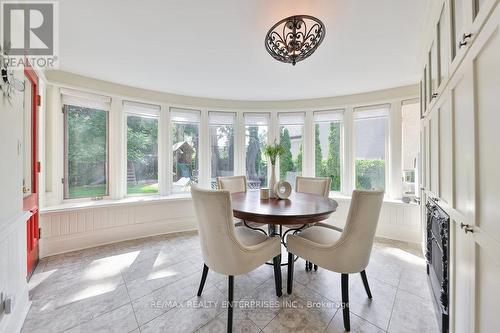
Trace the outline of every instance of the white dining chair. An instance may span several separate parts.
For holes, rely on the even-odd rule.
[[[351,204],[344,230],[321,222],[299,234],[287,236],[288,262],[287,293],[292,294],[294,262],[295,255],[314,263],[328,270],[341,273],[341,284],[344,326],[346,330],[350,331],[348,284],[348,274],[360,273],[368,298],[372,298],[365,271],[369,261],[381,208],[384,193],[380,191],[365,191],[355,190],[352,195]]]
[[[295,185],[296,192],[312,194],[318,195],[322,196],[326,198],[329,196],[331,184],[331,177],[309,177],[297,176],[296,179],[296,187]],[[307,260],[305,266],[307,272],[313,269],[313,264]],[[314,270],[317,271],[318,267],[315,263],[314,266]],[[298,228],[301,226],[290,226],[290,228]],[[309,228],[312,225],[308,225]]]
[[[209,269],[221,274],[228,276],[228,313],[227,332],[232,332],[233,308],[234,276],[248,273],[273,258],[276,293],[279,298],[282,294],[281,287],[281,242],[279,236],[267,237],[261,233],[245,227],[235,227],[233,223],[233,215],[230,192],[225,190],[205,190],[193,185],[191,191],[195,213],[198,224],[201,247],[204,263],[202,275],[197,295],[201,296]]]
[[[247,190],[247,181],[246,176],[229,176],[227,177],[217,177],[217,185],[218,189],[227,190],[231,193],[246,192]]]

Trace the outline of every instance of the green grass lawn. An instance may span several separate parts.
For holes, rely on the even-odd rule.
[[[106,195],[106,185],[96,185],[94,186],[80,186],[70,187],[69,192],[69,198],[73,199],[74,198],[98,197]],[[127,194],[131,195],[140,194],[147,194],[158,193],[158,183],[153,184],[149,183],[147,184],[139,184],[135,185],[129,184],[127,186]]]
[[[127,186],[127,193],[130,194],[146,194],[157,193],[159,192],[158,187],[158,183],[149,184],[151,183],[147,184],[139,184],[135,185],[129,184]]]
[[[70,185],[69,192],[69,197],[72,198],[93,197],[105,196],[106,194],[106,185],[102,184],[103,185],[87,186],[77,186],[71,187]]]

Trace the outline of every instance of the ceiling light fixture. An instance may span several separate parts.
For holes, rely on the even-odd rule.
[[[276,60],[294,65],[298,62],[305,59],[314,53],[323,40],[326,32],[324,24],[318,19],[312,16],[306,15],[296,15],[284,19],[275,24],[268,32],[265,39],[265,47],[269,54]]]

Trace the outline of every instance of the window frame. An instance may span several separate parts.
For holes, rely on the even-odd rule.
[[[197,114],[198,118],[197,124],[198,126],[198,146],[200,151],[197,152],[198,166],[198,181],[197,185],[203,186],[202,185],[204,181],[202,178],[202,154],[201,150],[203,149],[202,124],[203,124],[202,119],[202,111],[200,110],[189,108],[173,106],[169,106],[168,109],[168,126],[167,133],[165,136],[165,140],[167,147],[167,155],[166,159],[169,161],[168,165],[167,174],[168,184],[167,193],[177,195],[190,193],[190,191],[174,191],[173,188],[174,179],[173,172],[173,165],[174,161],[173,156],[173,151],[172,128],[174,121],[172,121],[172,114],[183,112]],[[182,122],[176,121],[175,123],[182,123],[191,124],[194,122]]]
[[[312,146],[313,148],[313,152],[315,152],[315,127],[317,123],[326,123],[330,124],[335,121],[317,121],[315,117],[320,114],[340,114],[340,118],[342,118],[338,121],[340,124],[340,146],[339,150],[340,158],[340,187],[338,191],[330,190],[329,193],[339,195],[345,191],[345,178],[344,174],[345,170],[345,166],[344,164],[346,159],[345,154],[345,124],[346,108],[337,108],[339,109],[321,110],[313,111],[313,129],[312,133],[313,137],[313,142]],[[311,172],[313,177],[317,177],[316,174],[315,156],[312,153],[312,168]]]
[[[123,144],[124,148],[124,173],[122,178],[123,180],[123,187],[124,191],[123,195],[125,198],[130,197],[139,197],[146,196],[144,197],[159,195],[161,194],[162,174],[160,171],[160,139],[161,125],[160,120],[161,110],[161,106],[156,104],[139,102],[128,100],[123,100],[121,104],[121,108],[123,116],[124,134],[124,140]],[[158,125],[157,141],[158,175],[158,191],[155,193],[147,193],[129,194],[128,191],[127,172],[128,156],[128,116],[135,116],[156,119]],[[127,104],[129,104],[132,110],[127,110]]]
[[[384,197],[392,195],[391,190],[391,186],[392,180],[390,179],[392,164],[390,146],[390,141],[392,105],[388,103],[378,104],[354,107],[352,114],[352,147],[351,145],[352,159],[351,167],[352,173],[352,189],[356,191],[356,165],[357,153],[356,148],[357,144],[356,111],[362,111],[379,110],[385,108],[386,108],[386,115],[382,116],[385,118],[384,153]]]
[[[61,102],[61,106],[63,115],[63,144],[64,148],[63,153],[63,172],[62,183],[63,187],[62,196],[64,202],[74,202],[92,200],[96,200],[109,199],[111,195],[110,194],[111,181],[110,172],[110,114],[109,110],[105,110],[94,108],[91,106],[86,106],[80,105],[80,107],[84,107],[90,109],[94,109],[106,112],[106,163],[105,171],[106,173],[106,191],[105,195],[92,197],[93,196],[70,198],[69,195],[69,187],[68,180],[69,182],[68,151],[69,144],[68,129],[68,106],[78,106],[78,105]]]
[[[206,181],[210,189],[214,184],[212,181],[212,168],[211,164],[212,150],[210,132],[211,126],[229,126],[229,125],[233,127],[233,140],[234,144],[233,151],[233,175],[236,175],[240,172],[238,166],[238,162],[241,156],[242,149],[238,147],[240,141],[241,134],[239,130],[240,126],[238,126],[238,116],[240,112],[227,110],[209,110],[206,115],[207,123],[207,142],[206,147],[208,147],[207,156],[208,154],[207,164],[206,168],[208,172]],[[214,123],[212,125],[210,118],[211,114],[216,115],[223,115],[225,116],[232,115],[232,124]]]
[[[247,128],[246,115],[253,116],[259,115],[260,116],[264,115],[267,119],[266,125],[256,125],[259,126],[267,126],[267,140],[264,145],[269,145],[272,141],[272,135],[271,131],[272,127],[272,112],[262,112],[242,111],[242,124],[243,146],[243,163],[242,167],[243,173],[247,178],[246,161],[246,155],[247,151],[246,142],[246,132]],[[266,156],[266,161],[267,173],[266,178],[267,182],[267,186],[269,186],[269,181],[271,174],[271,169],[269,161]]]

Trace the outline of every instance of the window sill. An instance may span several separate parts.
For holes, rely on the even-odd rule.
[[[180,201],[191,200],[191,194],[187,192],[188,193],[177,193],[166,196],[155,195],[145,196],[134,196],[121,199],[107,199],[95,201],[89,201],[67,202],[57,205],[45,207],[40,209],[40,213],[53,213],[83,209],[104,207],[126,205],[138,205],[142,204]],[[337,192],[331,192],[329,198],[339,201],[350,201],[352,196],[343,195]],[[384,198],[383,202],[386,203],[402,205],[419,205],[416,203],[405,203],[400,200]]]
[[[133,196],[120,199],[106,199],[94,201],[88,200],[90,201],[66,202],[62,203],[62,204],[44,207],[40,209],[40,213],[53,213],[65,211],[78,210],[83,209],[104,207],[126,205],[138,205],[146,203],[157,203],[173,201],[178,201],[191,200],[191,196],[190,193],[177,193],[166,196],[157,195],[139,196]]]

